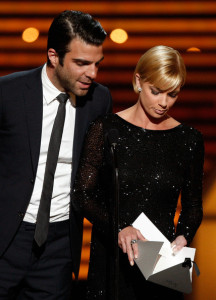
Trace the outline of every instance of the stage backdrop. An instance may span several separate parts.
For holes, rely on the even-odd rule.
[[[190,124],[200,130],[204,134],[206,152],[205,161],[204,186],[204,219],[192,246],[197,247],[196,260],[202,274],[197,279],[194,273],[193,286],[193,293],[186,298],[192,300],[200,300],[207,299],[212,300],[216,298],[215,274],[216,262],[216,207],[215,203],[216,195],[215,172],[216,146],[216,29],[216,1],[173,1],[58,1],[47,1],[41,0],[15,1],[0,1],[0,77],[13,72],[37,67],[46,61],[46,47],[47,31],[54,16],[66,9],[80,10],[91,14],[101,22],[108,34],[104,47],[105,58],[99,72],[98,81],[110,87],[114,102],[114,111],[119,111],[135,103],[137,96],[133,91],[131,82],[134,68],[140,56],[149,48],[156,45],[168,45],[179,50],[185,61],[188,73],[186,84],[181,93],[178,101],[171,114],[181,122]],[[91,225],[85,220],[85,228],[80,279],[85,281],[88,269],[89,245],[91,233]],[[116,43],[110,39],[110,33],[118,27],[126,31],[128,38],[124,43]],[[26,36],[22,37],[23,32],[31,27],[35,29],[26,32]]]

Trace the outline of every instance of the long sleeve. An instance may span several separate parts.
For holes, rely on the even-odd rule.
[[[3,107],[1,106],[3,106],[2,101],[2,92],[0,87],[0,130],[2,128],[2,124],[3,120],[2,122],[3,118],[2,115],[3,111]]]
[[[197,230],[201,223],[203,215],[202,200],[203,171],[204,157],[204,144],[203,139],[201,134],[199,133],[196,140],[192,144],[190,148],[189,146],[189,151],[192,151],[192,158],[185,175],[184,184],[181,195],[181,201],[182,209],[178,223],[176,232],[176,236],[180,235],[184,235],[189,245],[194,237]]]
[[[108,233],[109,231],[109,209],[108,196],[111,184],[105,161],[104,148],[105,148],[104,141],[103,126],[101,122],[98,120],[90,125],[84,144],[77,174],[72,195],[72,204],[75,211],[77,213],[81,216],[86,218],[93,224],[96,231],[101,234]]]

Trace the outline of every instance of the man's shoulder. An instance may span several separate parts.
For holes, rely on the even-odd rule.
[[[101,110],[99,109],[107,106],[111,106],[112,100],[111,94],[108,88],[105,86],[97,82],[93,82],[87,94],[86,95],[81,97],[77,97],[77,107],[86,107],[86,108],[95,106],[96,110]]]
[[[109,91],[108,87],[105,86],[97,82],[93,82],[91,88],[90,87],[90,92],[95,93],[108,93]]]
[[[86,99],[88,100],[92,100],[94,102],[103,102],[104,105],[107,102],[111,103],[112,101],[112,99],[110,91],[107,87],[97,82],[93,82],[91,87],[87,95]],[[102,100],[104,101],[101,101]]]
[[[12,84],[12,83],[25,81],[26,83],[26,80],[31,80],[32,77],[37,78],[35,77],[40,76],[42,70],[42,66],[39,67],[34,69],[22,71],[16,72],[0,77],[0,84],[8,84],[6,83]]]

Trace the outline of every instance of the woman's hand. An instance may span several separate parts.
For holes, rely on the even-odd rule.
[[[183,247],[187,245],[187,241],[183,235],[181,235],[177,237],[171,244],[172,249],[174,254],[181,250]]]
[[[138,240],[146,241],[146,240],[138,229],[133,228],[135,227],[129,226],[120,231],[118,235],[118,243],[119,247],[123,250],[124,253],[127,253],[129,261],[132,267],[134,264],[134,258],[138,258],[138,246],[136,242]]]

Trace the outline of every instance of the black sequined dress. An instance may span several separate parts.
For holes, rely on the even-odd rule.
[[[202,220],[202,186],[204,151],[203,139],[201,133],[194,128],[181,124],[172,129],[164,130],[147,130],[129,123],[114,113],[101,118],[97,119],[90,127],[86,139],[74,188],[72,200],[73,206],[77,213],[87,218],[93,225],[87,294],[86,299],[113,299],[113,267],[114,261],[112,235],[113,198],[112,171],[110,152],[107,142],[107,134],[114,128],[118,129],[119,135],[116,151],[118,160],[120,189],[119,194],[120,215],[119,228],[124,228],[132,223],[143,211],[159,229],[171,242],[179,235],[184,235],[189,246]],[[175,291],[146,281],[136,265],[131,267],[125,254],[120,250],[119,300],[164,299],[182,299],[182,294]],[[180,192],[181,196],[182,209],[176,231],[174,225],[174,217]]]

